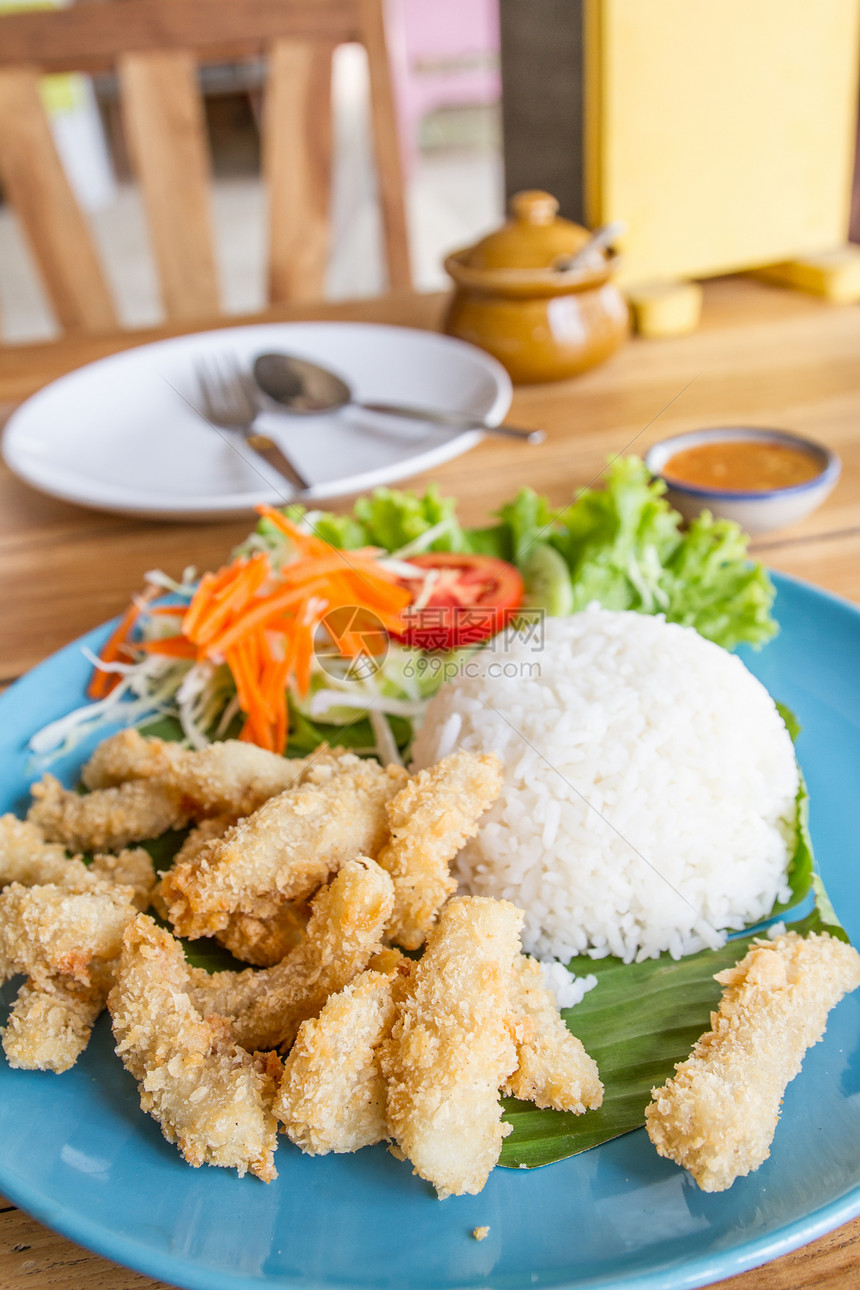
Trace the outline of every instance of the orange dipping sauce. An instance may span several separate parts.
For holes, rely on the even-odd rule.
[[[703,443],[677,452],[666,461],[661,473],[670,482],[718,491],[759,492],[788,488],[811,480],[822,473],[822,463],[809,452],[777,441],[725,439]]]

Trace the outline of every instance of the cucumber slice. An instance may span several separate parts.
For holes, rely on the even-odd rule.
[[[551,546],[541,541],[531,545],[520,566],[525,586],[524,607],[542,609],[551,616],[567,616],[573,611],[573,594],[570,571],[563,557]]]

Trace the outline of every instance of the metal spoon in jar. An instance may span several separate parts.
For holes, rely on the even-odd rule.
[[[361,401],[354,399],[347,383],[334,373],[309,361],[285,354],[267,353],[256,357],[253,367],[254,378],[262,391],[291,414],[315,415],[350,405],[374,413],[403,417],[437,424],[461,431],[478,430],[490,435],[502,436],[532,443],[540,443],[545,437],[545,431],[519,428],[505,425],[489,425],[479,417],[457,412],[405,405]]]
[[[598,267],[603,259],[602,252],[626,231],[627,226],[624,221],[613,221],[594,230],[588,240],[571,256],[556,260],[552,267],[556,272],[570,272],[571,270]]]

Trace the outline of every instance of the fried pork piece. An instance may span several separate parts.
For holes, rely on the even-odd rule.
[[[227,927],[218,933],[216,939],[239,960],[261,967],[275,966],[301,942],[310,916],[310,905],[304,901],[273,901],[273,913],[261,916],[239,913],[231,915]]]
[[[501,763],[496,756],[459,751],[411,778],[386,808],[391,837],[378,856],[378,862],[391,874],[395,887],[395,908],[387,937],[410,950],[421,946],[443,903],[457,889],[457,880],[450,875],[450,865],[467,839],[476,835],[479,817],[493,804],[502,789]]]
[[[82,772],[83,783],[90,789],[109,787],[137,779],[162,779],[183,793],[193,817],[228,814],[235,819],[252,813],[271,797],[297,785],[307,769],[326,755],[319,750],[308,759],[289,759],[243,741],[225,740],[199,750],[189,750],[177,744],[143,736],[131,728],[112,736],[101,744]]]
[[[157,837],[168,829],[184,827],[188,819],[179,790],[159,781],[133,780],[119,786],[95,790],[82,796],[64,789],[53,776],[47,775],[32,787],[34,802],[26,818],[41,830],[48,841],[61,843],[74,851],[117,852],[133,842]]]
[[[504,1089],[505,1094],[533,1102],[539,1107],[581,1114],[602,1104],[603,1088],[596,1064],[586,1051],[580,1040],[570,1032],[560,1014],[553,993],[545,983],[543,969],[537,960],[520,954],[514,965],[512,988],[512,1005],[517,1018],[516,1029],[518,1065]]]
[[[389,975],[404,964],[408,964],[409,960],[395,947],[384,946],[381,950],[373,954],[368,961],[367,967],[371,970],[385,975]]]
[[[137,912],[131,902],[132,890],[103,882],[99,888],[79,892],[68,890],[53,884],[29,887],[11,883],[0,895],[0,983],[17,974],[27,975],[38,986],[52,983],[56,976],[66,977],[85,986],[98,982],[105,966],[119,955],[124,928]]]
[[[20,973],[26,976],[1,1038],[10,1065],[31,1069],[62,1071],[70,1067],[87,1044],[94,1021],[102,1009],[112,980],[112,969],[120,950],[123,930],[136,915],[132,888],[120,887],[101,881],[97,887],[77,892],[52,884],[28,887],[13,883],[0,894],[0,982]]]
[[[227,814],[220,814],[203,819],[191,830],[174,858],[174,865],[194,862],[207,851],[209,843],[222,839],[237,822],[237,817]]]
[[[39,827],[30,822],[22,820],[11,814],[5,814],[0,819],[0,889],[13,882],[31,886],[41,883],[63,883],[68,875],[84,875],[87,869],[79,859],[69,859],[63,846],[58,843],[47,843]]]
[[[195,1167],[205,1163],[238,1169],[240,1176],[249,1170],[266,1183],[276,1176],[273,1160],[278,1130],[271,1106],[281,1065],[275,1055],[249,1054],[231,1040],[227,1023],[216,1015],[202,1019],[186,992],[189,970],[179,943],[145,915],[139,915],[126,931],[114,985],[108,999],[119,1056],[139,1084],[142,1109],[156,1118],[168,1140],[177,1144],[186,1161]]]
[[[256,813],[238,822],[220,841],[214,839],[194,861],[175,864],[162,881],[161,892],[177,934],[193,937],[216,934],[227,927],[231,914],[242,913],[265,917],[271,913],[272,899],[304,900],[351,856],[379,851],[386,833],[385,803],[400,789],[406,773],[400,768],[382,769],[378,764],[346,754],[311,767],[303,784],[267,801]]]
[[[210,842],[222,838],[237,821],[234,817],[227,815],[218,815],[201,820],[189,833],[173,860],[173,867],[179,864],[196,862],[197,858],[207,852]],[[167,919],[167,905],[163,895],[164,873],[160,873],[158,883],[153,893],[151,903],[161,918]]]
[[[238,913],[230,915],[226,927],[216,934],[216,939],[238,959],[262,967],[271,966],[281,961],[300,939],[309,916],[309,907],[305,901],[285,901],[279,897],[268,902],[259,901],[256,915]],[[209,842],[221,839],[236,822],[233,816],[219,815],[202,820],[191,832],[174,858],[174,866],[192,862],[207,852]],[[160,883],[155,898],[158,911],[163,917],[168,917]]]
[[[379,1062],[388,1087],[387,1112],[389,1131],[418,1174],[435,1185],[439,1196],[480,1192],[499,1157],[502,1142],[511,1127],[503,1124],[498,1092],[516,1067],[510,996],[514,960],[518,954],[522,913],[507,901],[476,897],[455,897],[444,907],[406,991],[389,1039],[382,1046]]]
[[[108,854],[100,853],[95,855],[89,868],[89,872],[96,877],[115,884],[131,888],[134,893],[134,903],[142,913],[149,908],[156,883],[156,875],[152,860],[143,847],[122,849],[118,854]]]
[[[301,943],[274,968],[208,974],[197,969],[190,975],[189,994],[200,1014],[215,1013],[230,1018],[234,1039],[248,1050],[291,1046],[302,1021],[319,1014],[329,996],[339,991],[364,969],[372,955],[381,949],[383,929],[393,906],[393,889],[390,876],[370,859],[360,857],[345,864],[328,886],[322,889],[311,902],[311,916]]]
[[[231,815],[238,818],[252,814],[271,798],[299,785],[309,770],[315,767],[320,768],[329,760],[327,750],[318,750],[309,758],[287,758],[243,741],[229,740],[213,744],[201,750],[180,750],[183,755],[173,773],[172,780],[194,806],[194,815]]]
[[[274,1108],[289,1138],[306,1153],[315,1155],[352,1152],[387,1138],[386,1087],[379,1067],[378,1050],[394,1023],[397,986],[409,973],[409,960],[401,959],[389,973],[365,970],[337,994],[330,997],[318,1017],[303,1022],[287,1060]]]
[[[10,1066],[17,1069],[46,1070],[61,1073],[72,1066],[88,1043],[94,1022],[104,1006],[109,984],[106,979],[100,987],[79,985],[64,978],[54,978],[50,984],[37,987],[29,980],[21,987],[2,1034],[2,1045]]]
[[[124,850],[117,855],[103,854],[95,856],[89,867],[78,857],[68,857],[62,845],[45,841],[39,829],[31,821],[22,821],[11,815],[0,816],[0,889],[13,882],[26,886],[53,884],[71,890],[99,889],[104,881],[131,887],[135,890],[135,902],[141,910],[147,909],[155,882],[155,874],[151,859],[142,848]]]
[[[712,1014],[712,1030],[701,1037],[687,1060],[676,1066],[676,1075],[660,1088],[652,1090],[652,1100],[645,1112],[648,1135],[660,1154],[687,1168],[704,1192],[727,1189],[735,1179],[756,1170],[768,1156],[786,1084],[799,1072],[806,1049],[822,1038],[829,1010],[848,992],[860,985],[860,956],[851,946],[826,934],[801,937],[792,931],[771,942],[757,941],[738,964],[715,977],[725,987],[718,1011]]]
[[[170,772],[173,757],[180,751],[178,746],[156,738],[147,738],[141,735],[138,730],[131,728],[119,732],[101,742],[81,771],[81,779],[86,788],[93,790],[116,786],[131,780],[162,777]]]

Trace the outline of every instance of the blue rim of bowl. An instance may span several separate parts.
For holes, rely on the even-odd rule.
[[[765,427],[724,426],[703,428],[684,432],[661,440],[651,446],[645,456],[645,463],[652,475],[663,480],[669,489],[696,497],[744,501],[764,501],[787,498],[829,484],[835,484],[841,473],[841,459],[833,450],[814,440],[786,431]],[[810,452],[826,462],[822,470],[811,479],[794,485],[760,491],[740,490],[720,490],[683,483],[666,475],[663,467],[656,469],[649,463],[653,454],[674,444],[677,452],[685,442],[741,441],[778,442]],[[665,459],[671,460],[671,452]]]

